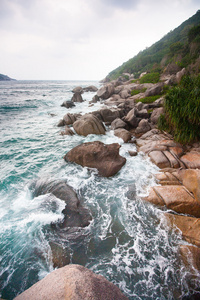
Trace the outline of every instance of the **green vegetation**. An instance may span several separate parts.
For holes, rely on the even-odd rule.
[[[148,103],[152,103],[161,97],[161,95],[154,95],[156,96],[143,97],[145,98],[137,99],[136,101],[137,103],[140,102],[147,104]]]
[[[149,73],[142,76],[139,80],[139,81],[141,84],[144,83],[155,83],[159,82],[160,76],[161,75],[157,72],[151,72],[153,73]]]
[[[140,52],[135,56],[124,63],[116,69],[109,73],[107,77],[112,80],[117,78],[124,73],[134,74],[137,79],[142,72],[146,72],[150,73],[155,72],[161,73],[165,70],[168,65],[172,64],[177,67],[171,71],[177,72],[183,67],[187,67],[191,64],[194,64],[196,59],[198,59],[200,50],[200,9],[196,14],[184,22],[178,27],[174,30],[170,32],[157,42],[150,47]]]
[[[132,96],[136,95],[140,93],[144,93],[147,89],[148,88],[144,88],[140,90],[138,89],[132,90],[131,92],[131,96]]]
[[[182,143],[188,143],[200,140],[200,75],[196,76],[184,76],[179,86],[172,88],[167,94],[165,98],[165,109],[166,113],[165,117],[161,115],[159,122],[159,128],[163,130],[167,130],[171,132],[174,136],[175,140]]]

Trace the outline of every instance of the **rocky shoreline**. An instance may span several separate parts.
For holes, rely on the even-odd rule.
[[[186,267],[192,272],[193,266],[200,272],[200,147],[200,143],[184,146],[174,141],[172,136],[165,132],[160,131],[157,127],[158,118],[164,111],[163,103],[164,99],[162,93],[164,88],[180,81],[185,73],[184,69],[174,75],[162,77],[160,82],[156,84],[149,83],[141,84],[133,81],[130,75],[128,82],[122,78],[105,84],[98,90],[92,86],[85,89],[78,87],[74,89],[71,101],[66,101],[61,105],[69,109],[83,100],[82,93],[90,91],[97,92],[90,104],[101,101],[105,106],[99,110],[84,115],[67,113],[58,123],[58,127],[64,127],[60,134],[65,135],[72,135],[76,134],[86,136],[90,134],[104,135],[107,130],[114,130],[114,134],[126,143],[134,143],[137,147],[137,152],[130,150],[130,155],[136,155],[140,151],[146,155],[160,168],[160,172],[156,175],[157,185],[149,189],[149,195],[141,200],[149,202],[164,210],[168,225],[182,232],[182,237],[187,243],[179,247],[180,255]],[[97,169],[100,176],[110,177],[116,174],[126,163],[126,159],[119,155],[119,144],[104,145],[101,141],[81,144],[68,152],[64,157],[67,163],[75,163]],[[114,297],[110,293],[109,281],[98,282],[98,291],[90,295],[86,293],[86,285],[81,283],[81,294],[76,285],[72,284],[67,276],[63,275],[65,279],[61,285],[54,286],[54,294],[57,299],[77,299],[83,294],[85,299],[102,299],[102,295],[107,299],[127,299],[116,287],[112,287],[118,296]],[[20,295],[15,299],[50,299],[44,298],[45,284],[46,278]],[[65,206],[65,225],[72,227],[87,226],[90,217],[86,208],[80,210],[89,216],[85,223],[73,217]],[[71,268],[75,270],[83,267],[71,265],[52,272],[48,277],[51,281],[58,271],[64,274],[66,269]],[[158,99],[151,103],[144,103],[140,100],[147,97],[159,95]],[[93,285],[93,278],[95,274],[85,268],[84,272],[91,272],[87,280]],[[77,199],[76,206],[72,213],[79,214],[79,210],[82,205]],[[73,280],[80,282],[80,273]],[[70,297],[63,294],[71,292]],[[57,296],[58,289],[63,291]]]

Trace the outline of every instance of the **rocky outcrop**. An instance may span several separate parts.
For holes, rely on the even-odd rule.
[[[82,96],[80,92],[75,92],[72,97],[71,101],[74,102],[79,102],[79,103],[83,102],[83,100]]]
[[[62,268],[56,270],[49,274],[44,278],[35,284],[30,288],[15,298],[17,300],[23,300],[27,299],[32,300],[61,300],[66,299],[81,300],[81,299],[88,300],[110,300],[114,299],[121,300],[128,300],[128,298],[120,291],[118,287],[108,281],[102,276],[94,273],[88,269],[82,266],[78,265],[69,265]]]
[[[68,185],[66,181],[62,180],[44,180],[40,179],[33,183],[30,190],[33,190],[33,196],[35,197],[40,195],[49,194],[49,193],[53,195],[57,198],[62,200],[67,204],[62,212],[64,215],[64,219],[57,223],[61,228],[66,227],[84,227],[89,225],[91,219],[91,215],[88,209],[84,207],[74,190]]]
[[[200,152],[194,151],[192,151],[185,154],[185,155],[181,157],[182,162],[185,164],[187,168],[195,169],[197,169],[195,168],[200,169]]]
[[[61,105],[61,107],[71,108],[75,106],[74,102],[72,101],[64,101]]]
[[[76,121],[79,116],[80,118],[80,115],[78,114],[74,114],[66,113],[68,114],[64,115],[63,119],[64,125],[71,125]]]
[[[89,134],[105,134],[105,128],[103,124],[95,115],[91,114],[86,114],[78,119],[77,121],[73,123],[73,127],[77,134],[81,135],[86,136]]]
[[[200,202],[196,200],[194,196],[183,186],[177,185],[169,185],[165,186],[160,186],[152,187],[149,192],[149,195],[143,199],[158,206],[164,206],[169,209],[173,210],[178,213],[186,214],[191,215],[195,217],[200,218]]]
[[[102,121],[108,124],[111,124],[115,119],[123,117],[123,111],[119,109],[113,109],[103,108],[99,110],[99,112],[101,116]]]
[[[98,90],[98,88],[93,85],[91,85],[82,89],[84,90],[82,91],[87,92],[97,92]]]
[[[84,167],[95,168],[98,170],[99,175],[106,177],[114,176],[122,167],[125,164],[126,160],[125,158],[119,155],[119,151],[120,145],[116,143],[107,145],[101,142],[97,141],[95,142],[84,143],[74,148],[67,153],[63,158],[68,162],[74,162]]]

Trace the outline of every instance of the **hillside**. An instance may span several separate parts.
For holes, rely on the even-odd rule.
[[[140,52],[135,56],[114,70],[109,73],[106,79],[110,80],[115,79],[124,73],[128,73],[132,74],[137,78],[143,72],[157,72],[161,73],[166,72],[170,74],[174,74],[182,68],[185,67],[192,73],[198,73],[200,65],[200,10],[198,10],[196,14],[184,22],[178,27],[166,35],[160,40],[154,44],[150,47]]]
[[[11,78],[6,75],[0,74],[0,81],[8,81],[15,80]]]

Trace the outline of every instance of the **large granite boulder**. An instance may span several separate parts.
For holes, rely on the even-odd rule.
[[[83,100],[82,96],[80,92],[75,92],[72,97],[71,101],[74,102],[79,102],[79,103],[83,102]]]
[[[142,199],[159,206],[164,206],[178,213],[186,214],[191,215],[195,217],[200,218],[200,202],[196,200],[192,194],[183,186],[177,185],[173,185],[169,186],[158,186],[150,188],[150,191],[148,196]]]
[[[31,184],[31,189],[34,197],[41,195],[48,194],[52,194],[57,198],[62,200],[67,204],[62,212],[64,215],[64,219],[58,223],[59,227],[84,227],[89,225],[91,219],[91,215],[88,209],[84,207],[74,190],[69,186],[65,180],[44,180],[40,179]]]
[[[115,300],[128,300],[128,298],[112,283],[106,280],[103,276],[95,274],[90,270],[82,266],[78,265],[68,265],[64,267],[56,270],[49,274],[44,278],[35,284],[27,290],[15,298],[17,300],[27,300],[25,299],[34,300],[71,300]]]
[[[89,134],[105,134],[105,128],[103,124],[95,115],[91,114],[86,114],[78,119],[77,121],[73,123],[73,127],[77,134],[81,135],[86,136]]]
[[[194,196],[196,200],[200,202],[200,170],[198,169],[188,169],[186,170],[181,170],[179,171],[180,179],[181,179],[183,184]]]
[[[123,116],[122,111],[123,110],[117,109],[113,109],[103,108],[99,110],[99,112],[103,121],[104,122],[108,124],[111,124],[115,119],[120,118]]]
[[[132,135],[131,134],[129,131],[123,128],[119,128],[114,131],[114,135],[120,138],[126,143],[131,140]]]
[[[200,219],[198,218],[180,215],[171,214],[169,213],[165,213],[166,218],[168,219],[169,223],[172,227],[178,228],[181,230],[183,239],[190,243],[191,243],[199,247],[200,247]]]
[[[145,93],[145,97],[147,97],[161,94],[162,90],[163,90],[164,84],[163,82],[160,82],[156,84],[155,85],[148,89],[147,90]]]
[[[91,85],[82,89],[84,90],[82,91],[87,92],[97,92],[98,90],[98,88],[93,85]]]
[[[133,110],[132,108],[124,118],[124,121],[128,123],[131,126],[135,128],[139,125],[138,124],[141,119],[137,117],[138,110],[135,108],[133,108]]]
[[[151,123],[156,124],[157,124],[159,118],[161,114],[164,114],[164,108],[162,107],[158,108],[155,108],[152,113],[150,119]]]
[[[72,91],[74,93],[83,93],[83,88],[80,86],[75,87]]]
[[[76,121],[79,116],[80,118],[80,115],[67,113],[67,114],[64,115],[63,120],[64,125],[71,125]]]
[[[187,168],[196,169],[200,169],[200,152],[194,151],[190,151],[192,152],[187,153],[183,156],[181,157],[181,161],[185,164]]]
[[[126,128],[127,126],[127,125],[122,119],[118,118],[116,118],[111,124],[111,129],[116,130],[114,129],[122,128]]]
[[[148,132],[150,129],[151,131],[151,127],[149,122],[147,121],[149,120],[143,119],[139,122],[138,126],[135,131],[136,134],[140,134]]]
[[[109,98],[114,92],[114,85],[110,83],[110,84],[105,85],[100,88],[97,92],[97,96],[102,99],[104,99],[104,100]]]
[[[74,162],[84,167],[95,168],[98,170],[99,175],[106,177],[114,176],[122,167],[125,164],[126,160],[125,158],[119,155],[120,144],[115,143],[107,145],[98,141],[92,142],[84,143],[74,148],[67,153],[63,158],[68,162]]]

